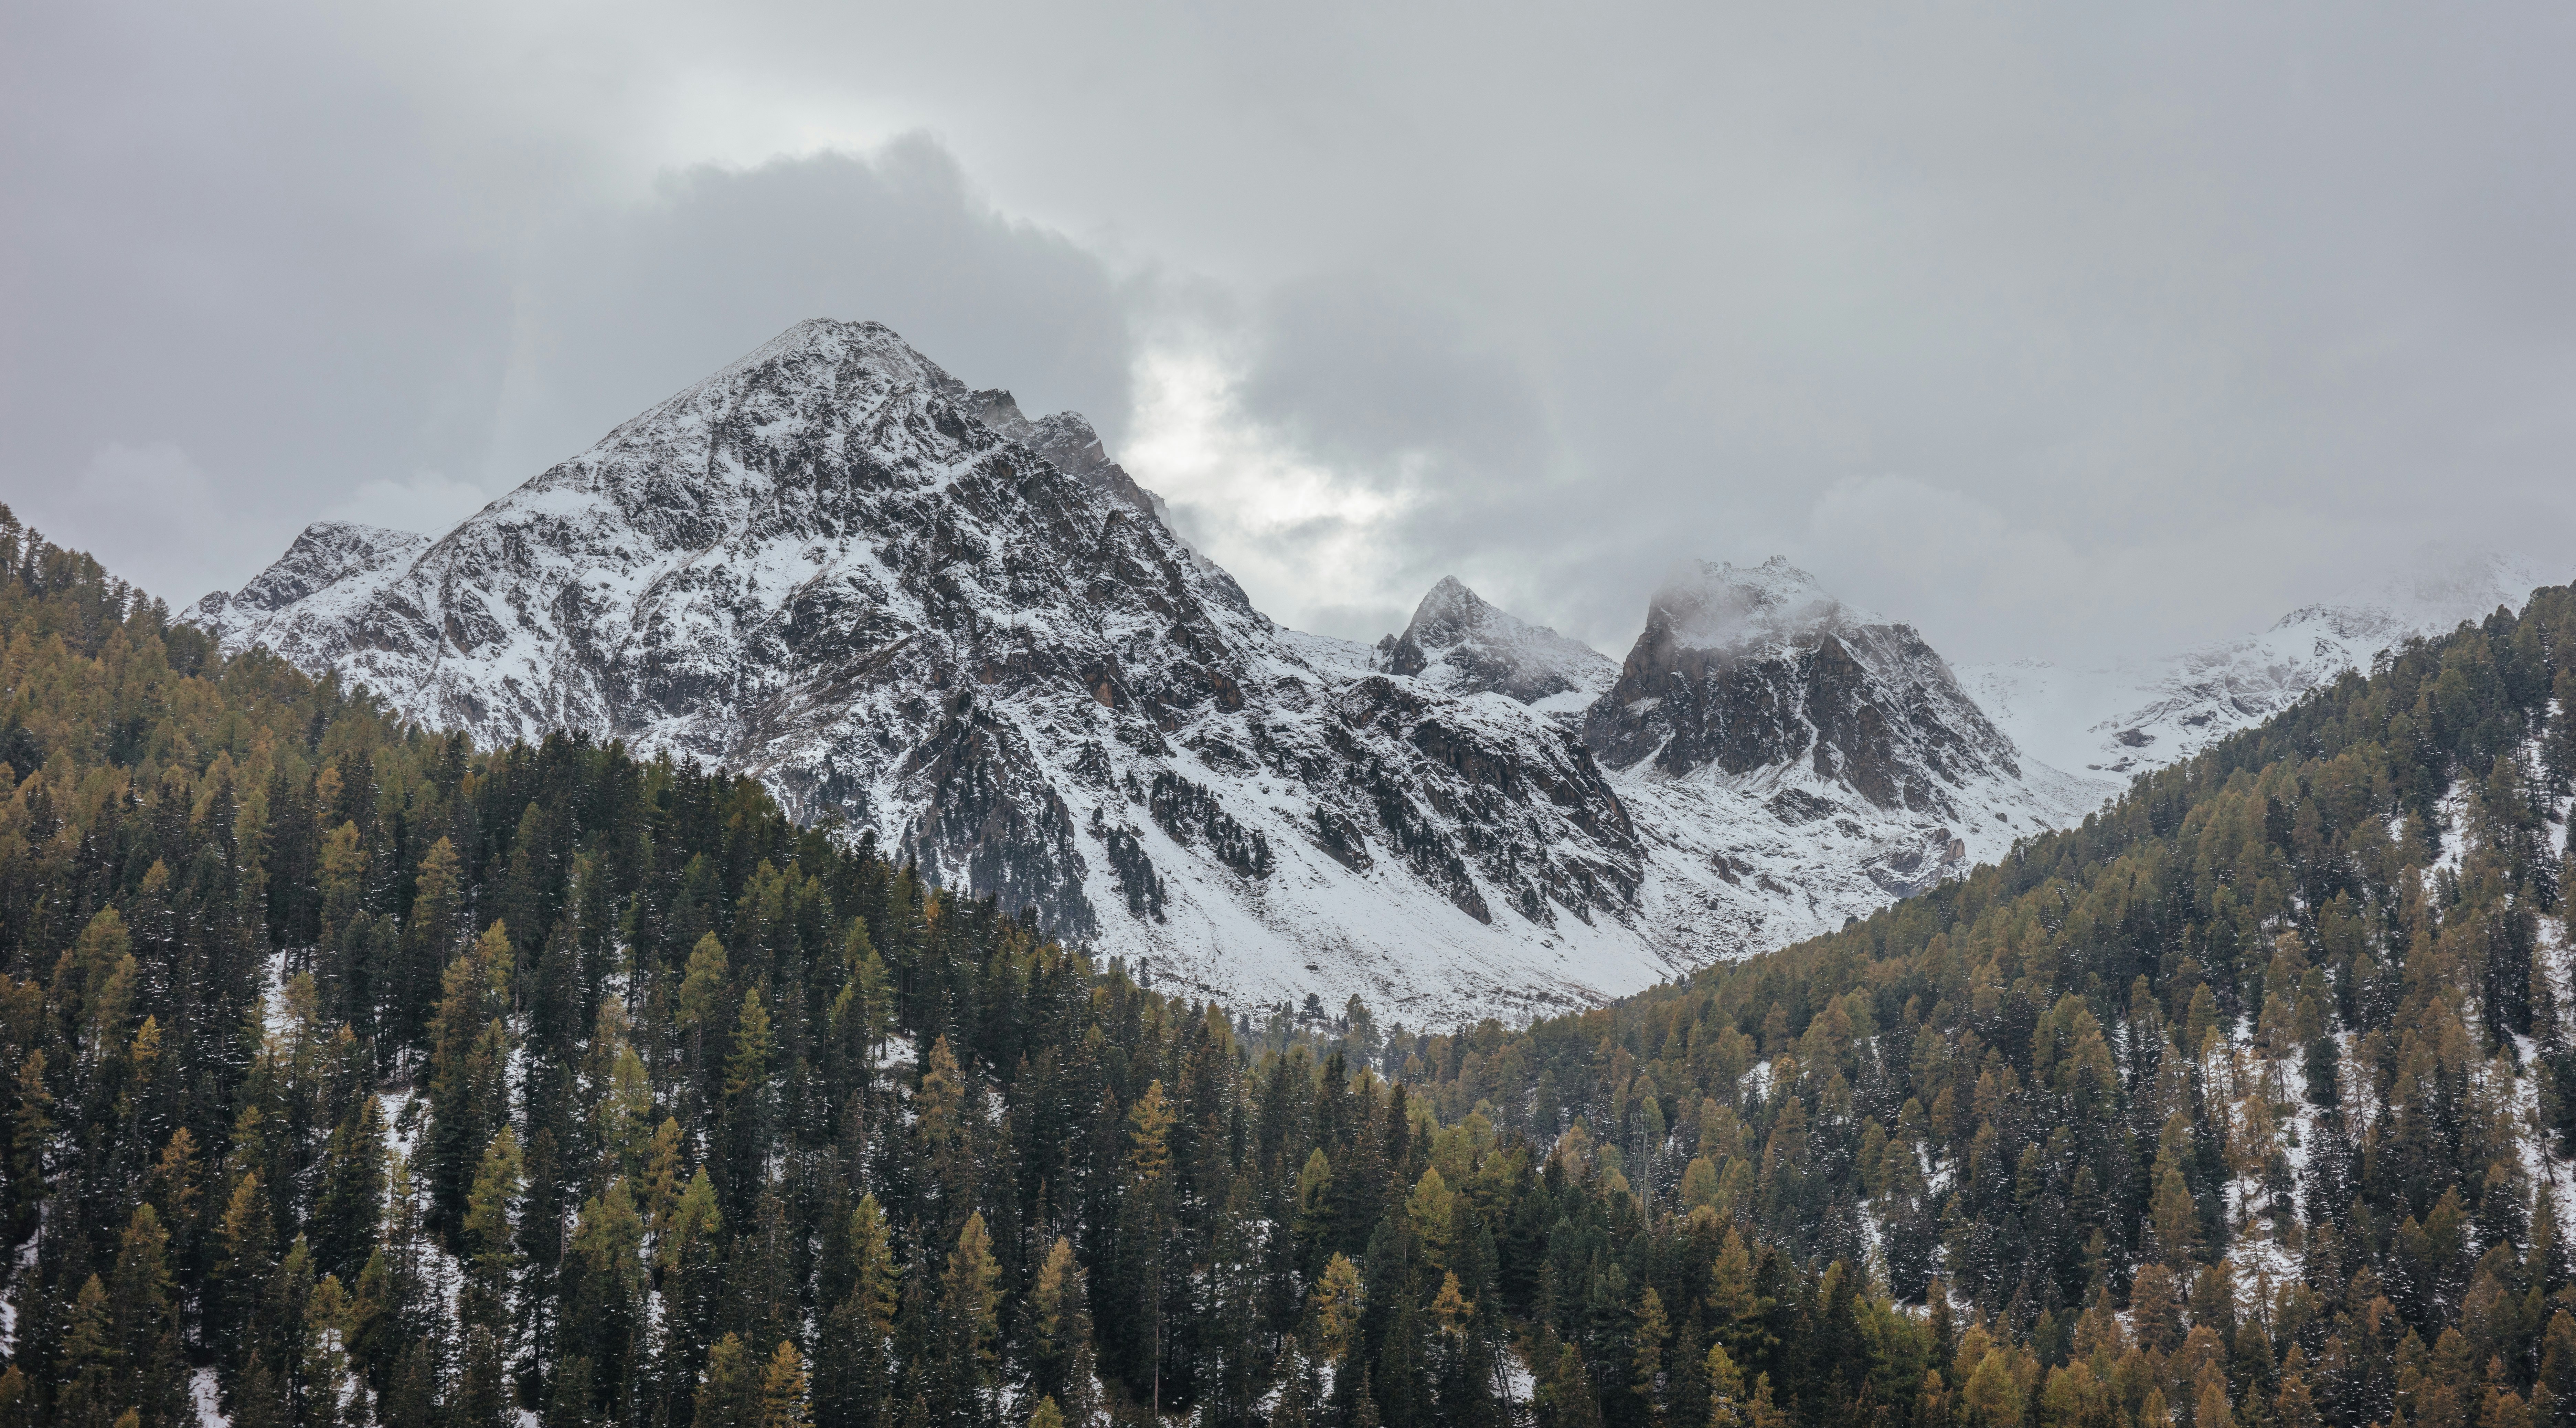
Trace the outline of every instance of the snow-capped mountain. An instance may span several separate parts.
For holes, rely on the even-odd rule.
[[[208,594],[186,613],[188,618],[217,633],[256,629],[256,642],[299,664],[318,669],[335,663],[354,636],[328,613],[364,599],[430,547],[429,537],[351,522],[321,521],[306,527],[283,556],[237,592]]]
[[[1700,958],[1797,939],[2003,854],[2017,837],[2082,818],[2110,789],[2022,759],[1913,628],[1843,604],[1778,556],[1758,567],[1691,564],[1654,595],[1645,627],[1611,689],[1586,712],[1583,733],[1648,839],[1647,922]]]
[[[1643,923],[1657,948],[1694,963],[1793,942],[2002,855],[2015,838],[2078,819],[2114,790],[2109,782],[2076,778],[2020,757],[1912,628],[1843,604],[1780,557],[1756,567],[1690,563],[1651,598],[1645,628],[1624,665],[1494,607],[1451,578],[1426,595],[1405,632],[1379,641],[1378,666],[1443,690],[1514,701],[1578,726],[1636,826],[1644,852]]]
[[[371,687],[408,715],[498,741],[572,727],[755,771],[799,817],[843,816],[943,880],[1033,911],[1046,927],[1245,1003],[1314,988],[1360,990],[1379,1002],[1503,1005],[1628,989],[1669,973],[1636,920],[1641,853],[1623,807],[1573,733],[1508,701],[1459,699],[1374,669],[1367,648],[1281,631],[1174,534],[1076,416],[1026,421],[1005,393],[971,392],[880,325],[809,322],[627,423],[430,543],[314,528],[273,572],[192,612],[232,649],[259,643]]]
[[[208,595],[190,614],[233,650],[259,644],[371,688],[407,715],[495,742],[573,728],[756,773],[799,818],[841,817],[944,882],[1028,911],[1049,930],[1238,1004],[1357,991],[1410,1017],[1493,1013],[1630,991],[1704,959],[1777,945],[1924,886],[2089,801],[2017,757],[1911,629],[1842,607],[1786,565],[1700,568],[1661,594],[1625,667],[1442,582],[1402,634],[1370,647],[1281,629],[1176,533],[1078,415],[1027,418],[1007,392],[970,390],[880,325],[810,321],[645,413],[436,538],[321,523],[239,593]]]
[[[1377,645],[1380,667],[1451,694],[1498,693],[1552,717],[1579,725],[1582,714],[1617,680],[1618,665],[1590,646],[1521,620],[1491,605],[1453,577],[1445,577],[1423,598],[1403,633],[1385,637]]]
[[[2212,742],[2271,717],[2347,669],[2368,670],[2379,655],[2411,638],[2441,635],[2502,608],[2519,610],[2534,588],[2565,582],[2570,569],[2524,556],[2488,552],[2465,556],[2428,550],[2398,572],[2289,613],[2262,632],[2204,645],[2164,659],[2094,667],[2068,667],[2041,660],[1960,668],[1961,683],[2020,747],[2065,768],[2122,777],[2192,756]]]

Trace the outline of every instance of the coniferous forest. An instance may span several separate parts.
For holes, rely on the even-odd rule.
[[[836,829],[796,827],[750,779],[568,737],[498,750],[389,720],[368,698],[258,652],[227,659],[158,604],[0,515],[0,1050],[8,1240],[0,1424],[499,1428],[503,1424],[926,1428],[936,1425],[1763,1425],[2525,1428],[2576,1421],[2576,1297],[2564,1225],[2576,1128],[2565,815],[2576,767],[2576,592],[2559,589],[2319,691],[2286,716],[2140,781],[2097,817],[1830,936],[1530,1027],[1382,1025],[1366,1006],[1212,1007],[1045,941],[1003,908],[945,894]]]

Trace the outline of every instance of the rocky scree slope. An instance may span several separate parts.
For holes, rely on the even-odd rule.
[[[1640,919],[1644,848],[1619,798],[1575,733],[1511,700],[1459,696],[1376,668],[1367,648],[1279,629],[1175,533],[1078,416],[1025,419],[1007,393],[970,391],[879,324],[808,321],[503,497],[436,540],[322,524],[241,592],[207,596],[191,613],[231,650],[258,644],[371,688],[409,718],[498,741],[572,729],[756,772],[799,818],[840,817],[941,880],[1031,911],[1047,929],[1237,1003],[1350,990],[1419,1014],[1495,1011],[1629,990],[1674,970]]]

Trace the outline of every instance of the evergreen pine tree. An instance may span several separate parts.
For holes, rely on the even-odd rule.
[[[85,1428],[103,1428],[128,1406],[132,1385],[125,1366],[127,1357],[118,1346],[114,1315],[105,1286],[96,1274],[88,1275],[72,1303],[59,1347],[56,1407],[60,1422]]]
[[[791,1340],[781,1340],[763,1372],[760,1390],[760,1428],[812,1428],[807,1371],[802,1357]]]
[[[1631,1337],[1632,1389],[1644,1410],[1646,1420],[1659,1428],[1666,1422],[1667,1390],[1665,1351],[1672,1335],[1660,1296],[1650,1284],[1642,1290]]]
[[[506,1071],[511,1043],[503,1015],[514,951],[506,926],[496,920],[473,947],[448,964],[442,979],[442,994],[429,1028],[431,1137],[424,1161],[435,1222],[445,1226],[459,1225],[480,1154],[506,1120]]]
[[[506,1124],[484,1149],[467,1198],[462,1226],[466,1265],[465,1282],[458,1299],[460,1322],[489,1331],[496,1341],[505,1340],[510,1332],[510,1303],[520,1259],[512,1223],[523,1185],[524,1165],[515,1134]]]
[[[112,1343],[128,1383],[118,1397],[162,1422],[175,1420],[184,1401],[185,1371],[168,1257],[169,1236],[152,1204],[137,1205],[121,1238],[110,1281],[108,1301]]]
[[[334,1130],[322,1153],[319,1191],[315,1199],[311,1231],[321,1271],[355,1281],[377,1241],[385,1195],[384,1131],[379,1103],[374,1095],[359,1095],[353,1111]]]
[[[403,922],[398,965],[386,994],[385,1032],[399,1046],[419,1045],[428,1035],[433,1011],[441,996],[441,976],[454,954],[460,922],[461,898],[459,860],[451,839],[441,836],[430,846],[417,871],[409,914]]]
[[[16,1084],[9,1169],[9,1239],[12,1244],[24,1241],[35,1230],[39,1208],[47,1191],[47,1152],[52,1133],[51,1112],[54,1102],[47,1085],[47,1062],[42,1049],[30,1050],[20,1063]]]
[[[566,1276],[564,1352],[586,1360],[592,1402],[614,1412],[627,1402],[643,1327],[642,1314],[647,1285],[643,1258],[644,1224],[633,1203],[627,1180],[621,1176],[583,1205],[573,1233]]]
[[[748,1355],[739,1336],[728,1333],[710,1349],[695,1392],[691,1428],[761,1428],[761,1374]]]
[[[874,1194],[864,1196],[852,1213],[849,1235],[853,1285],[844,1301],[832,1311],[826,1332],[817,1343],[815,1370],[815,1417],[820,1428],[876,1428],[891,1421],[894,1405],[891,1355],[895,1316],[899,1300],[899,1278],[885,1221]]]

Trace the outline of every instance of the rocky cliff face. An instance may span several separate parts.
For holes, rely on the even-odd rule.
[[[1597,692],[1572,717],[1629,813],[1647,855],[1639,901],[1658,944],[1694,960],[1733,955],[1811,935],[2005,853],[2015,838],[2078,818],[2109,789],[2022,759],[1913,629],[1846,606],[1777,557],[1759,567],[1695,564],[1679,572],[1650,600],[1645,629],[1621,666],[1534,658],[1526,626],[1449,584],[1431,593],[1407,634],[1384,645],[1390,664],[1410,663],[1421,648],[1423,679],[1510,695],[1539,708],[1561,697],[1544,671],[1567,669]]]
[[[1680,778],[1710,766],[1731,777],[1806,763],[1816,779],[1878,809],[1955,816],[1951,792],[1972,781],[2020,778],[2013,747],[1957,685],[1946,666],[1912,628],[1847,608],[1816,587],[1812,578],[1776,557],[1757,569],[1699,564],[1679,575],[1652,598],[1646,627],[1609,692],[1586,713],[1585,739],[1608,765],[1625,770],[1647,760],[1663,774]]]
[[[914,858],[933,877],[1030,911],[1048,928],[1240,1002],[1339,988],[1402,1006],[1516,1005],[1640,986],[1671,969],[1637,921],[1642,845],[1617,796],[1574,734],[1511,703],[1467,700],[1377,670],[1367,649],[1279,630],[1171,529],[1078,416],[1025,419],[1007,393],[970,391],[880,325],[809,322],[631,421],[435,540],[318,526],[244,591],[205,599],[193,613],[232,649],[258,643],[369,686],[409,715],[496,741],[573,727],[756,772],[801,818],[839,817]]]

